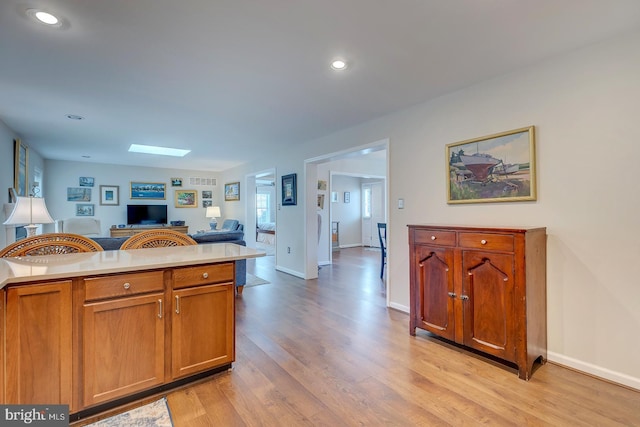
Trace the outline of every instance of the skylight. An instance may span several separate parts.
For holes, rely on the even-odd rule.
[[[131,145],[128,151],[131,152],[150,154],[171,156],[178,157],[183,157],[191,151],[191,150],[180,149],[163,147],[146,145],[131,144]]]

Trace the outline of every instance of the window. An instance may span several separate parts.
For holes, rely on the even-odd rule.
[[[363,218],[371,218],[372,214],[371,188],[371,185],[364,185],[362,191],[362,206]]]
[[[258,224],[262,223],[269,222],[271,217],[269,209],[270,209],[270,194],[266,193],[257,193],[256,196],[256,216]]]

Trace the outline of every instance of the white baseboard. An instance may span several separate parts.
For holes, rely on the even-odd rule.
[[[302,279],[305,279],[305,277],[304,273],[303,273],[293,270],[279,266],[276,266],[275,269],[282,272],[298,277]]]
[[[321,261],[323,262],[318,262],[318,265],[321,266],[327,265],[331,265],[333,263],[330,261]]]
[[[640,390],[640,378],[633,377],[626,374],[614,371],[595,365],[557,353],[549,352],[547,356],[549,361],[561,365],[610,381],[616,383],[621,384],[634,389]]]
[[[410,308],[407,306],[401,305],[396,303],[390,302],[389,305],[389,307],[408,314],[410,313]]]
[[[358,243],[356,244],[351,244],[339,245],[339,246],[341,249],[346,248],[358,247],[362,247],[362,244]]]

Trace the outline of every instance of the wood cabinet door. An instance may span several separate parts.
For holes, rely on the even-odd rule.
[[[424,246],[417,246],[414,254],[416,269],[415,282],[418,288],[416,292],[416,306],[417,326],[438,335],[451,340],[455,339],[454,286],[453,269],[454,257],[453,250],[447,248]]]
[[[172,316],[172,375],[174,379],[204,371],[234,361],[234,294],[233,283],[187,288],[173,291]]]
[[[12,287],[7,290],[5,333],[5,404],[71,404],[72,395],[72,300],[71,281],[60,282]]]
[[[156,293],[147,295],[123,298],[84,305],[83,330],[83,367],[84,405],[88,406],[124,396],[162,384],[164,380],[164,294]]]
[[[477,251],[464,251],[462,256],[463,262],[463,288],[462,292],[464,333],[463,344],[513,362],[515,358],[515,341],[516,321],[514,313],[514,260],[512,255],[506,254]]]

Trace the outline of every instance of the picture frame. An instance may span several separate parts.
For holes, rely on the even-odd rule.
[[[317,207],[322,210],[324,209],[325,194],[318,194],[317,197]]]
[[[82,187],[94,187],[94,185],[95,179],[92,177],[79,177],[79,186]]]
[[[291,206],[297,204],[297,184],[296,182],[297,178],[297,174],[293,173],[294,174],[290,174],[282,176],[282,184],[281,188],[282,194],[282,206]]]
[[[130,199],[155,199],[166,200],[166,184],[157,182],[145,182],[132,181],[130,184]]]
[[[183,180],[182,178],[174,177],[172,178],[171,179],[171,186],[174,187],[181,187],[183,184]]]
[[[94,216],[95,209],[95,205],[93,204],[76,204],[76,216]]]
[[[212,200],[203,200],[202,203],[202,207],[204,208],[211,207],[213,204]]]
[[[16,139],[14,142],[14,187],[16,190],[18,196],[28,196],[28,147],[22,143],[20,139]]]
[[[175,208],[194,208],[198,206],[197,199],[197,190],[175,190],[174,194],[175,204]]]
[[[211,199],[212,197],[212,191],[208,190],[203,190],[202,193],[202,198],[205,199]]]
[[[471,203],[535,201],[537,197],[536,191],[535,126],[530,126],[446,145],[445,151],[447,180],[447,204]]]
[[[350,192],[344,192],[344,203],[350,203]]]
[[[91,188],[81,187],[67,187],[67,201],[87,202],[91,201]]]
[[[239,201],[240,199],[240,182],[233,182],[231,183],[226,183],[225,185],[225,189],[224,193],[225,201]]]
[[[327,189],[327,181],[325,180],[318,180],[318,182],[317,189],[322,191],[326,191]]]
[[[100,205],[111,206],[119,206],[119,186],[115,185],[102,185],[99,187],[100,193]]]

